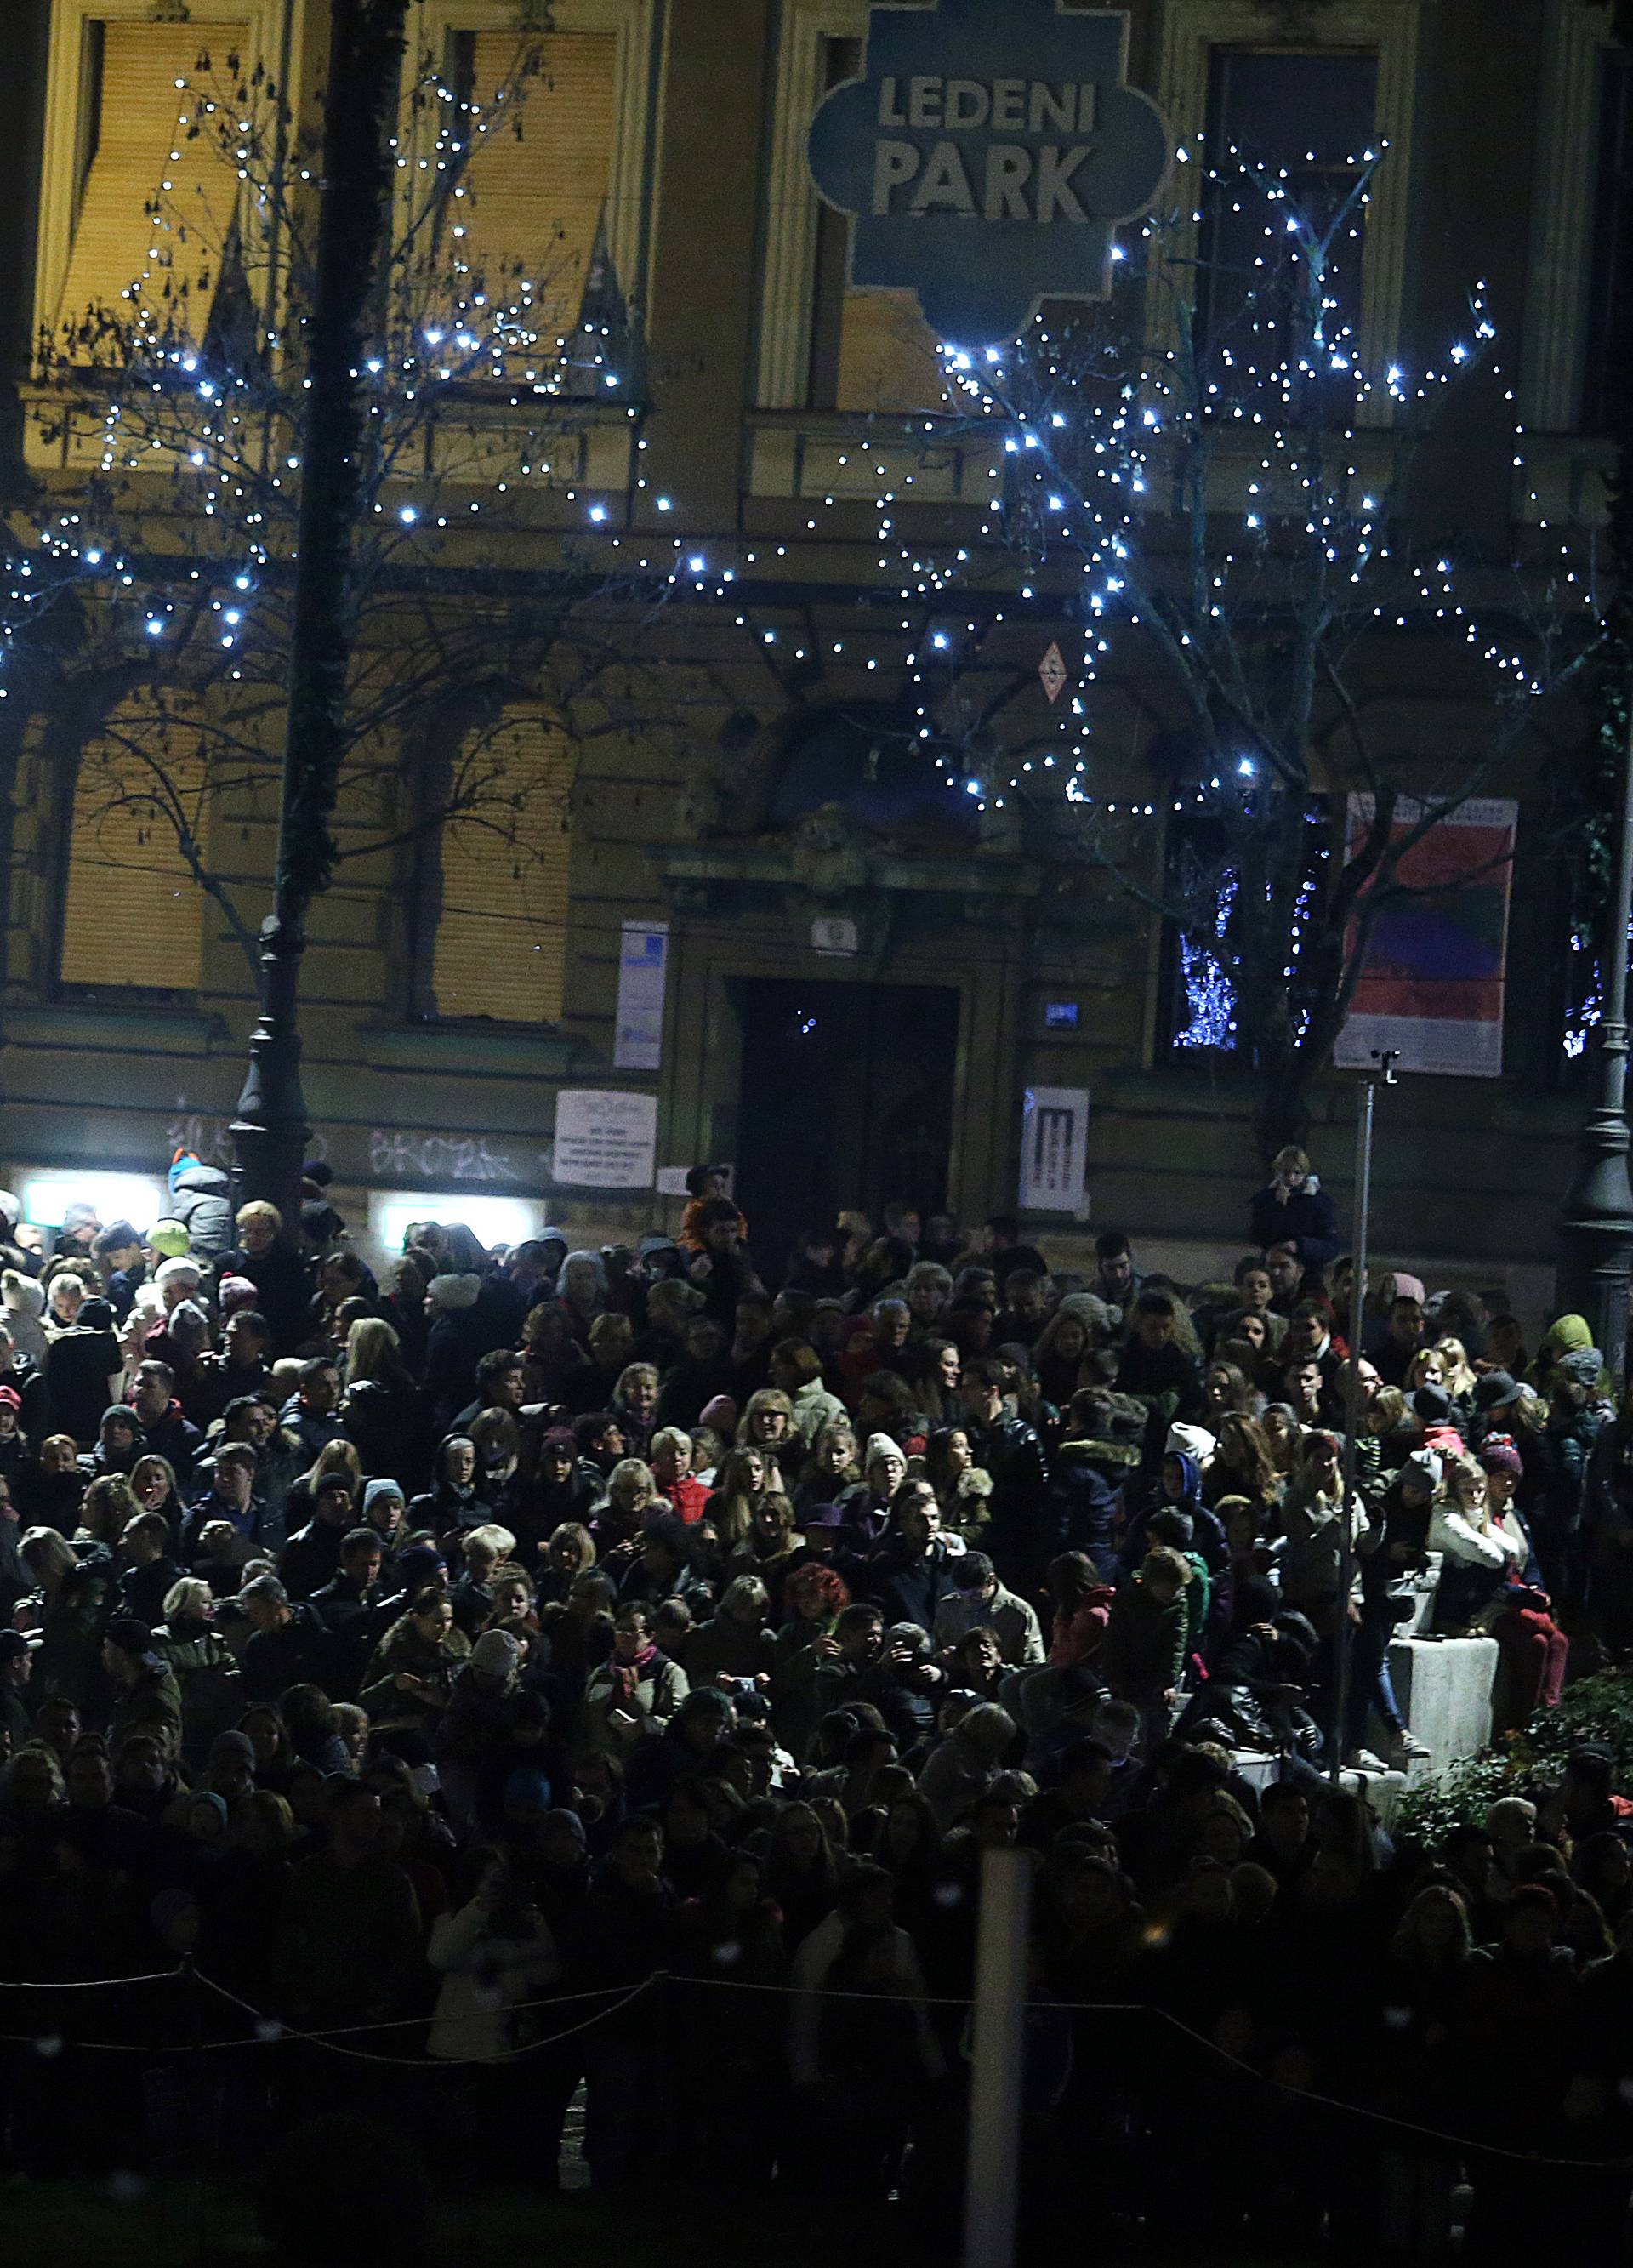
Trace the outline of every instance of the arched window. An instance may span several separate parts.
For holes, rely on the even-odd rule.
[[[147,694],[131,695],[113,712],[104,733],[84,744],[76,776],[66,862],[59,961],[59,981],[69,986],[194,991],[201,982],[202,936],[201,897],[182,846],[186,838],[202,843],[206,823],[206,768],[196,725],[163,712]]]
[[[461,751],[451,781],[451,802],[469,806],[438,828],[427,854],[424,952],[420,955],[419,1012],[435,1018],[482,1017],[518,1024],[557,1023],[563,1013],[567,969],[572,746],[557,723],[544,712],[511,712]]]

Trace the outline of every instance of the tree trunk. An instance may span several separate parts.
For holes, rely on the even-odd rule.
[[[390,220],[393,166],[389,142],[396,114],[407,0],[333,0],[324,126],[324,161],[313,299],[306,323],[307,379],[275,908],[262,928],[262,998],[233,1132],[239,1198],[264,1198],[279,1205],[292,1232],[297,1219],[308,1126],[301,1083],[298,998],[308,908],[332,880],[335,848],[330,827],[345,749],[347,685],[355,630],[352,579],[354,537],[364,490],[364,411],[360,379],[364,325]]]

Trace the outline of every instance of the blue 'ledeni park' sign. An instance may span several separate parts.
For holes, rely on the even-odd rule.
[[[1170,144],[1162,116],[1149,98],[1124,83],[1129,19],[1124,11],[1062,11],[1055,0],[941,0],[935,5],[873,5],[860,77],[834,88],[815,114],[807,138],[810,170],[824,199],[855,217],[850,261],[852,285],[915,289],[928,324],[947,342],[982,348],[1016,337],[1045,297],[1089,300],[1107,295],[1113,226],[1147,210],[1166,176]]]

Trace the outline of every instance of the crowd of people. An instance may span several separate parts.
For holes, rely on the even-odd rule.
[[[1397,1631],[1496,1638],[1497,1722],[1516,1727],[1633,1643],[1633,1408],[1611,1408],[1604,1361],[1580,1317],[1558,1317],[1533,1348],[1497,1294],[1437,1293],[1399,1269],[1365,1287],[1359,1346],[1334,1205],[1291,1150],[1248,1208],[1251,1244],[1228,1280],[1182,1289],[1105,1230],[1090,1273],[1053,1269],[1007,1218],[975,1233],[901,1204],[815,1226],[769,1284],[722,1168],[698,1167],[680,1233],[575,1251],[556,1230],[495,1253],[459,1223],[418,1222],[377,1275],[314,1176],[293,1219],[186,1154],[171,1167],[172,1215],[142,1231],[77,1205],[44,1237],[0,1194],[0,1986],[10,2161],[47,2174],[177,2146],[215,2163],[319,2103],[383,2106],[452,2173],[498,2167],[548,2191],[580,2086],[591,2183],[613,2197],[696,2180],[911,2204],[926,2228],[954,2215],[984,1855],[1020,1851],[1033,1883],[1025,2140],[1029,2210],[1092,2191],[1106,2213],[1438,2255],[1462,2218],[1487,2257],[1522,2257],[1562,2228],[1619,2242],[1633,2136],[1633,1815],[1600,1751],[1436,1849],[1387,1836],[1367,1800],[1378,1773],[1424,1767],[1388,1672]]]

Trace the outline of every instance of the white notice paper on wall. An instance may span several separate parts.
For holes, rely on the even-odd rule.
[[[1069,1212],[1080,1219],[1086,1217],[1086,1138],[1090,1097],[1087,1090],[1038,1086],[1025,1089],[1019,1204],[1023,1210]]]
[[[660,1067],[669,932],[667,924],[624,922],[622,926],[619,983],[617,998],[614,1064],[619,1069],[656,1071]]]
[[[649,1094],[565,1089],[557,1094],[552,1177],[557,1184],[606,1189],[651,1189],[653,1184],[656,1145],[657,1099]]]

